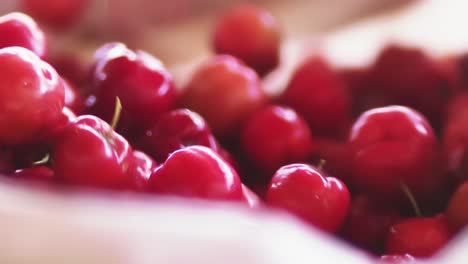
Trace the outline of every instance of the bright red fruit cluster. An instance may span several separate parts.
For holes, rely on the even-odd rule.
[[[29,16],[17,12],[0,17],[0,173],[23,182],[39,182],[58,189],[66,186],[105,189],[237,202],[251,208],[268,207],[289,212],[312,226],[339,237],[372,254],[382,263],[401,263],[432,257],[468,223],[468,112],[466,56],[454,56],[450,60],[435,58],[416,48],[393,45],[384,48],[372,66],[356,69],[335,69],[322,57],[309,57],[295,72],[279,97],[271,98],[262,86],[262,77],[279,65],[280,35],[279,25],[268,11],[252,6],[243,6],[224,15],[216,28],[213,42],[215,55],[197,67],[186,87],[176,88],[170,72],[160,60],[145,52],[131,49],[119,42],[108,43],[97,49],[88,70],[71,60],[48,57],[46,39],[43,32]],[[23,1],[26,9],[39,19],[56,23],[68,23],[70,18],[61,16],[61,10],[81,8],[86,1],[48,1],[53,8],[37,9],[38,1]]]

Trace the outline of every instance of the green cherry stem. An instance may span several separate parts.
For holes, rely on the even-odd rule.
[[[122,109],[122,105],[120,100],[118,96],[117,98],[116,96],[115,107],[111,124],[112,129],[115,130],[118,124],[120,117]]]
[[[416,215],[416,216],[421,217],[422,215],[421,209],[420,208],[414,196],[409,188],[405,183],[402,182],[400,183],[401,187],[402,191],[403,191],[409,200],[413,208]]]

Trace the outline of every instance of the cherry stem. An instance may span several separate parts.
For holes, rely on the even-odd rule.
[[[116,96],[115,107],[111,124],[112,129],[115,130],[118,124],[120,117],[122,109],[122,107],[121,102],[118,96],[117,98]]]
[[[323,170],[323,169],[326,164],[327,163],[325,159],[320,159],[317,167],[319,170]]]
[[[40,160],[36,161],[31,164],[34,166],[43,165],[47,163],[48,163],[48,162],[50,159],[50,154],[48,153]]]
[[[409,188],[405,183],[401,182],[401,188],[409,200],[413,208],[416,215],[416,216],[421,217],[422,217],[422,213],[420,208],[414,196]]]

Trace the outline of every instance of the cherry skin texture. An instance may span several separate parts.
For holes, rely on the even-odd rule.
[[[337,75],[333,72],[331,68],[324,59],[317,57],[310,57],[304,64],[299,67],[293,75],[286,89],[281,96],[280,101],[296,110],[299,113],[307,120],[314,134],[322,136],[328,136],[343,137],[347,134],[347,130],[350,123],[351,109],[351,97],[345,85]]]
[[[157,164],[153,159],[143,152],[135,150],[132,153],[133,159],[132,157],[132,162],[128,171],[128,175],[129,181],[128,185],[129,189],[142,192],[147,190],[148,181],[151,175],[156,168]]]
[[[47,45],[44,32],[40,29],[34,20],[26,14],[14,12],[0,17],[0,48],[19,46],[28,49],[33,52],[38,56],[42,58],[45,57],[47,50]]]
[[[177,150],[193,145],[199,145],[209,147],[215,151],[219,151],[219,146],[208,125],[200,115],[187,109],[177,109],[161,115],[157,122],[140,137],[137,145],[144,151],[153,157],[159,162],[164,162],[168,156],[168,155]]]
[[[401,106],[387,106],[389,107],[376,108],[365,112],[357,119],[352,128],[348,142],[353,152],[352,179],[352,184],[359,189],[374,194],[378,194],[378,197],[396,197],[402,195],[401,188],[402,183],[406,184],[415,195],[433,195],[442,185],[442,178],[440,172],[440,160],[437,141],[430,126],[424,117],[410,108]]]
[[[248,207],[253,209],[262,207],[263,202],[261,200],[255,193],[246,186],[242,184],[242,188],[243,198],[244,202],[248,205]]]
[[[378,202],[365,195],[359,195],[354,198],[351,204],[349,214],[342,230],[343,236],[354,244],[366,249],[376,252],[383,246],[391,225],[395,223],[400,218],[400,214],[398,208],[385,204],[379,201]]]
[[[84,115],[79,117],[65,128],[60,137],[56,142],[52,152],[53,163],[53,168],[58,179],[66,184],[91,187],[115,189],[127,188],[128,178],[128,170],[132,163],[132,150],[129,144],[123,137],[118,134],[106,123],[102,120],[94,116],[88,115]]]
[[[44,62],[32,52],[24,48],[18,47],[11,47],[0,49],[0,63],[2,66],[2,71],[0,71],[0,143],[12,145],[39,141],[42,137],[48,133],[47,128],[54,126],[59,121],[64,105],[64,87],[56,71],[48,64]]]
[[[277,105],[272,105],[266,107],[255,113],[247,120],[241,131],[241,145],[245,154],[253,163],[258,168],[266,174],[271,175],[282,166],[292,163],[299,162],[304,162],[308,157],[310,153],[312,145],[312,139],[310,130],[306,122],[291,108]]]
[[[91,80],[91,93],[96,97],[96,101],[90,111],[109,123],[112,120],[116,97],[119,97],[122,105],[122,110],[117,131],[127,136],[135,134],[139,134],[146,128],[152,125],[159,115],[175,107],[176,93],[171,75],[164,67],[161,62],[149,54],[142,51],[133,51],[127,48],[124,44],[118,43],[110,43],[103,46],[96,51],[94,69]]]
[[[281,37],[279,25],[273,16],[267,11],[252,5],[243,5],[230,11],[221,18],[215,30],[214,37],[214,50],[219,54],[228,54],[238,58],[246,64],[256,70],[259,75],[263,75],[269,72],[279,64],[280,42]]]
[[[409,254],[415,257],[430,257],[436,253],[447,243],[450,237],[448,227],[440,220],[433,218],[409,218],[397,223],[391,227],[386,242],[386,254]]]
[[[149,184],[149,191],[154,193],[206,199],[241,201],[243,198],[242,185],[236,171],[216,153],[209,148],[202,146],[190,146],[183,149],[178,150],[171,154],[164,163],[157,168],[150,177]]]
[[[243,64],[233,57],[226,55],[219,55],[199,66],[186,87],[182,97],[182,105],[198,113],[205,118],[216,136],[221,137],[228,137],[236,134],[245,120],[254,112],[262,107],[265,103],[267,98],[262,87],[258,76],[254,71]]]
[[[68,27],[77,22],[90,0],[21,0],[20,5],[25,12],[29,14],[36,19],[46,24],[55,28],[60,28],[60,29]]]
[[[447,220],[449,224],[453,229],[457,231],[465,227],[468,223],[468,212],[466,209],[468,202],[468,181],[459,186],[452,196],[448,204],[446,211]]]
[[[269,206],[285,209],[291,213],[296,215],[316,227],[324,231],[332,233],[336,232],[342,225],[348,213],[350,202],[350,194],[346,186],[338,179],[331,177],[324,177],[318,170],[311,166],[304,164],[293,164],[282,167],[278,170],[273,177],[266,195],[266,202]]]

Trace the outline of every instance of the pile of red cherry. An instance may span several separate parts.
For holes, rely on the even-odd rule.
[[[47,37],[32,18],[19,12],[0,16],[0,173],[21,181],[45,183],[60,188],[71,186],[241,202],[252,208],[272,207],[285,209],[311,225],[350,242],[380,257],[381,262],[398,263],[431,257],[468,223],[468,182],[468,112],[468,57],[433,58],[420,49],[391,45],[384,49],[371,66],[357,69],[333,69],[322,56],[311,57],[295,71],[283,93],[273,98],[263,90],[261,78],[278,66],[281,35],[274,17],[266,11],[254,6],[241,6],[224,15],[215,29],[213,44],[216,55],[199,66],[184,89],[176,89],[170,73],[158,59],[142,51],[133,51],[121,43],[107,43],[95,52],[93,63],[88,69],[47,56]]]

